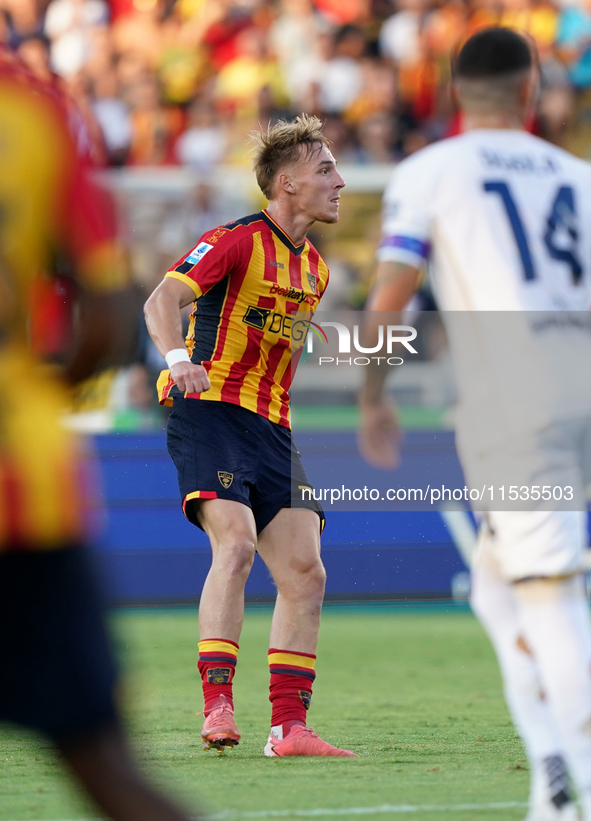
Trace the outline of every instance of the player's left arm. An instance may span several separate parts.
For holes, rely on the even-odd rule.
[[[388,370],[373,359],[365,369],[365,382],[360,393],[359,401],[360,423],[358,434],[359,446],[362,456],[371,464],[382,469],[392,469],[398,465],[400,432],[395,409],[385,396],[384,386]],[[375,340],[378,335],[378,327],[382,322],[382,312],[388,312],[388,324],[402,324],[401,312],[417,289],[421,278],[421,269],[401,262],[388,260],[379,262],[377,268],[375,282],[367,302],[363,333],[366,339]]]

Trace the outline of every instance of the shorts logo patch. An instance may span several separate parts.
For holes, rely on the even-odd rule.
[[[207,670],[207,679],[209,684],[229,684],[231,673],[231,668],[217,667],[215,668],[211,668]]]
[[[308,283],[312,291],[313,291],[315,295],[317,291],[317,277],[309,271],[307,271],[307,277]]]
[[[199,262],[207,252],[213,248],[212,245],[205,242],[202,242],[192,250],[189,256],[187,256],[186,261],[192,264],[195,264]]]
[[[218,471],[218,478],[224,489],[228,489],[232,485],[234,476],[232,473],[225,471]]]
[[[299,695],[304,706],[307,711],[310,706],[312,694],[309,691],[299,690]]]

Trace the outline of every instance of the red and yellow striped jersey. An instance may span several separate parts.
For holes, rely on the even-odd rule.
[[[57,256],[70,261],[74,278],[88,289],[104,291],[121,289],[127,275],[115,248],[115,221],[102,193],[96,190],[79,159],[63,108],[53,93],[29,75],[8,53],[0,49],[0,550],[46,550],[67,546],[83,539],[86,528],[86,506],[80,479],[83,463],[79,439],[62,426],[61,417],[69,402],[68,390],[32,352],[32,304],[39,301],[39,282],[51,278],[52,259]]]
[[[204,234],[195,248],[179,260],[166,275],[186,283],[194,292],[196,297],[186,342],[192,362],[204,364],[212,387],[202,394],[186,394],[191,398],[237,404],[261,415],[273,422],[289,427],[289,388],[302,343],[293,344],[292,327],[298,315],[310,320],[328,283],[329,272],[325,262],[308,240],[297,246],[264,210]],[[170,376],[170,371],[164,370],[157,381],[160,403],[171,404],[173,396],[181,394]]]

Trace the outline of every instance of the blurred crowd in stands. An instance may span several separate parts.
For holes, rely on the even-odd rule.
[[[591,160],[591,0],[0,0],[0,41],[17,54],[40,79],[57,87],[61,97],[69,100],[72,122],[82,150],[99,167],[185,166],[195,172],[187,192],[128,190],[120,200],[121,230],[135,280],[144,299],[160,280],[164,271],[208,229],[245,213],[229,194],[220,195],[218,165],[249,164],[247,136],[250,130],[303,111],[320,115],[338,161],[362,164],[395,162],[435,140],[462,130],[449,93],[450,56],[466,37],[483,26],[501,24],[527,32],[538,47],[542,88],[531,130]],[[341,223],[325,237],[321,231],[312,237],[331,268],[331,286],[322,309],[362,306],[379,236],[379,193],[354,195],[350,185]],[[163,416],[155,406],[154,378],[164,362],[143,329],[134,366],[119,374],[110,373],[90,383],[80,395],[79,409],[108,408],[112,418],[104,427],[161,426]]]
[[[531,127],[538,133],[586,157],[591,143],[591,0],[287,0],[0,0],[0,38],[20,55],[35,73],[67,88],[84,116],[95,161],[113,166],[178,164],[209,170],[221,161],[244,162],[244,135],[255,126],[305,110],[322,116],[338,160],[364,163],[393,161],[459,128],[448,93],[449,57],[460,41],[480,27],[498,23],[528,32],[538,48],[542,81],[538,115]]]

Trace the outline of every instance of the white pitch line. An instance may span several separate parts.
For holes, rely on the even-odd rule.
[[[395,814],[425,812],[456,812],[474,810],[493,810],[520,809],[527,808],[528,804],[520,802],[506,802],[502,803],[446,805],[384,805],[372,807],[332,808],[318,808],[306,809],[254,811],[250,812],[237,812],[227,811],[210,816],[211,821],[223,821],[223,819],[254,819],[296,817],[318,817],[387,814]]]
[[[428,812],[455,812],[475,810],[498,810],[527,808],[529,804],[521,802],[506,802],[502,803],[446,805],[384,805],[372,807],[326,808],[269,810],[244,812],[235,812],[228,810],[205,817],[211,821],[222,821],[226,819],[255,819],[296,817],[318,817],[405,813]],[[98,816],[91,818],[67,819],[60,819],[56,821],[102,821],[102,817]]]

